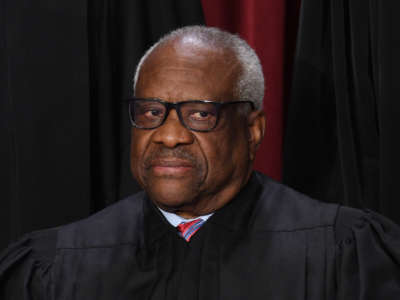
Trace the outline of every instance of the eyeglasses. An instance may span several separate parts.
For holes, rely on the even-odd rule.
[[[163,125],[168,116],[171,109],[175,109],[178,115],[180,121],[183,126],[193,131],[205,132],[213,130],[217,126],[219,119],[221,109],[227,105],[240,104],[250,104],[253,111],[255,105],[250,101],[215,102],[207,100],[192,100],[174,103],[164,101],[157,99],[133,98],[128,100],[129,102],[129,113],[132,126],[142,129],[154,129]]]

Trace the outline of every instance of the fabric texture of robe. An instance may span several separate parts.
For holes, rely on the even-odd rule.
[[[224,207],[213,214],[188,243],[177,234],[177,230],[168,223],[143,192],[139,193],[119,202],[84,220],[56,228],[35,232],[27,235],[6,249],[0,256],[0,299],[5,300],[49,299],[54,300],[124,299],[205,300],[267,299],[271,300],[324,299],[375,299],[400,300],[400,229],[393,223],[378,214],[316,201],[271,180],[259,173],[254,172],[248,183],[236,197]]]

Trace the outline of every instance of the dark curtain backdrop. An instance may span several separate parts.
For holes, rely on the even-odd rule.
[[[400,67],[400,19],[398,15],[400,8],[400,2],[396,0],[303,0],[302,4],[294,71],[291,101],[289,107],[284,153],[283,182],[317,198],[330,202],[338,202],[349,206],[370,208],[387,216],[400,223],[400,203],[398,194],[400,161],[400,100],[400,79],[398,74]]]
[[[121,100],[131,94],[134,68],[144,51],[163,34],[177,27],[190,24],[200,24],[204,22],[200,0],[70,0],[44,1],[0,0],[0,191],[0,248],[25,232],[58,225],[82,218],[139,189],[129,174],[129,134],[130,126]]]

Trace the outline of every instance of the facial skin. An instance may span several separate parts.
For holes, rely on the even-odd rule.
[[[182,125],[175,110],[171,110],[164,124],[159,128],[148,130],[132,128],[131,169],[136,179],[146,191],[153,202],[160,207],[186,218],[192,218],[210,213],[220,208],[230,201],[246,183],[250,175],[256,150],[263,136],[265,127],[265,119],[262,111],[254,111],[246,115],[239,109],[246,104],[240,104],[222,109],[218,126],[212,132],[197,132],[189,130]],[[233,54],[228,51],[190,41],[181,38],[163,44],[154,50],[143,64],[136,87],[135,97],[156,98],[171,102],[177,102],[191,100],[210,100],[222,102],[237,100],[233,92],[234,83],[240,71],[240,66]]]

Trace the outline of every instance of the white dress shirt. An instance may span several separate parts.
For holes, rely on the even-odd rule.
[[[201,218],[202,220],[207,221],[207,219],[213,215],[213,213],[211,213],[207,215],[203,215],[196,218],[188,219],[183,218],[173,213],[169,212],[166,211],[158,207],[159,209],[166,219],[172,226],[177,227],[180,223],[185,222],[189,222],[193,220]]]

